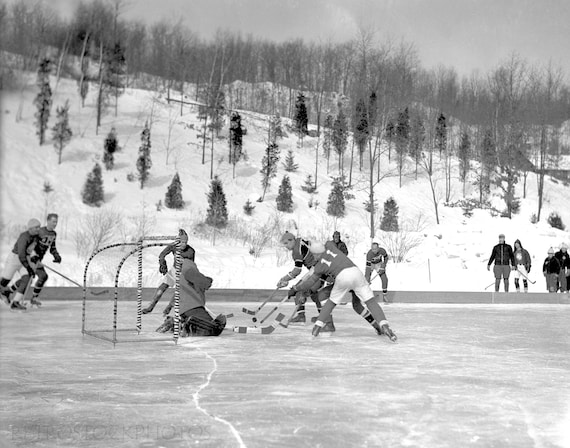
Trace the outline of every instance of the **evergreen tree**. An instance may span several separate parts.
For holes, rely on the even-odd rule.
[[[383,215],[380,226],[381,230],[389,232],[397,232],[399,229],[398,220],[398,216],[399,208],[395,200],[391,197],[385,201],[384,206],[384,210]]]
[[[116,42],[112,47],[107,48],[105,56],[105,66],[103,83],[115,99],[115,117],[117,113],[118,97],[124,93],[125,87],[125,83],[124,79],[126,74],[126,59],[124,54],[124,50],[120,43]]]
[[[57,109],[57,121],[52,130],[52,137],[58,158],[58,164],[61,164],[61,161],[63,149],[69,142],[72,136],[72,132],[69,126],[69,119],[68,115],[69,109],[69,103],[67,100],[64,106],[59,106]]]
[[[299,165],[295,163],[293,151],[289,149],[284,163],[282,164],[284,168],[287,172],[294,172],[298,170]]]
[[[354,140],[359,150],[360,163],[359,165],[361,171],[362,169],[363,159],[363,155],[365,151],[369,136],[368,121],[368,113],[364,99],[360,98],[356,105],[355,114],[353,122],[353,132]]]
[[[446,117],[441,112],[437,120],[435,131],[435,144],[439,151],[440,157],[443,151],[445,153],[447,146],[447,130]]]
[[[376,123],[376,121],[378,117],[378,111],[377,96],[375,92],[372,92],[369,97],[368,110],[368,123],[369,127],[374,127]]]
[[[210,190],[207,196],[209,205],[207,211],[206,223],[216,228],[222,228],[226,227],[228,220],[228,216],[226,198],[223,189],[222,183],[216,175],[212,180],[210,186]]]
[[[303,186],[301,186],[301,189],[306,192],[312,194],[317,192],[317,189],[312,179],[312,175],[308,174],[305,180],[305,182]]]
[[[459,170],[460,179],[463,183],[464,187],[463,196],[465,196],[465,185],[468,173],[470,168],[471,146],[470,138],[468,133],[465,129],[461,134],[459,148],[458,147]]]
[[[103,161],[107,170],[113,169],[114,165],[114,153],[119,150],[119,147],[115,127],[111,128],[111,129],[104,142],[104,150]]]
[[[282,123],[280,115],[277,113],[276,115],[272,116],[269,120],[268,136],[268,140],[270,144],[276,144],[278,139],[283,138],[284,134],[283,135]]]
[[[293,120],[294,128],[300,137],[301,138],[308,134],[308,115],[307,108],[305,102],[305,97],[301,91],[297,97],[295,105],[295,111]]]
[[[251,199],[247,199],[247,200],[243,207],[244,213],[249,216],[251,216],[255,207],[250,200]]]
[[[183,209],[185,204],[182,195],[182,186],[178,172],[176,172],[166,192],[164,205],[168,208],[175,209]]]
[[[262,180],[263,194],[260,201],[261,203],[264,199],[267,190],[270,185],[271,181],[277,174],[277,166],[279,159],[279,148],[277,144],[269,144],[266,149],[265,154],[262,160],[262,169],[259,171],[262,175]]]
[[[276,199],[277,205],[277,210],[290,213],[293,209],[292,193],[292,189],[289,177],[285,175],[279,188],[278,195]]]
[[[348,140],[348,133],[347,120],[341,108],[333,124],[332,140],[332,144],[339,158],[339,171],[342,172],[342,161],[343,155],[346,149]]]
[[[337,217],[343,217],[345,214],[345,193],[344,176],[339,176],[341,177],[333,178],[331,191],[328,198],[327,205],[327,214]]]
[[[88,205],[99,207],[104,201],[104,195],[103,184],[101,166],[97,163],[89,174],[83,188],[82,193],[82,202]]]
[[[35,114],[37,130],[35,131],[39,138],[39,144],[42,145],[45,141],[45,135],[48,125],[52,102],[52,92],[49,81],[51,62],[48,58],[44,58],[40,62],[38,67],[36,84],[40,90],[34,100],[37,110]]]
[[[148,179],[149,175],[150,168],[152,167],[152,163],[150,155],[151,146],[150,135],[150,130],[148,126],[148,122],[146,122],[143,130],[141,134],[141,145],[139,149],[139,155],[137,161],[137,170],[138,170],[141,189],[143,189],[144,185]]]
[[[242,156],[243,138],[243,128],[241,124],[241,117],[239,113],[233,112],[230,117],[229,140],[229,162],[235,166]]]

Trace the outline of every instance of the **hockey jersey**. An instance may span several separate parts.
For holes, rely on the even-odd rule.
[[[37,240],[36,244],[35,251],[41,261],[45,255],[49,251],[54,258],[60,258],[59,254],[56,247],[56,238],[57,234],[54,230],[50,230],[45,226],[40,228],[37,236]]]
[[[37,235],[31,235],[27,230],[20,234],[12,250],[14,254],[18,255],[18,259],[27,270],[30,266],[28,259],[28,255],[32,255],[37,246]]]
[[[334,281],[339,273],[345,269],[355,267],[355,264],[343,253],[337,248],[335,243],[331,241],[325,242],[325,251],[314,266],[313,274],[296,286],[297,290],[303,291],[309,288],[320,278],[326,278]]]

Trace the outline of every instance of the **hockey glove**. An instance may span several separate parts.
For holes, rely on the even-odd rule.
[[[527,273],[530,273],[531,267],[531,265],[529,265],[526,267]]]
[[[290,288],[287,295],[289,296],[287,297],[292,297],[296,295],[298,291],[297,290],[295,287],[291,287],[293,288]]]
[[[60,255],[59,254],[55,254],[57,255],[54,255],[53,262],[58,264],[61,263],[62,260]]]
[[[30,258],[30,262],[34,263],[34,264],[38,262],[39,260],[39,256],[37,255],[35,255]]]
[[[142,310],[142,314],[147,314],[152,312],[154,308],[154,306],[150,306]]]
[[[282,288],[288,285],[289,279],[288,275],[280,279],[277,284],[277,288]]]
[[[160,262],[159,268],[159,272],[163,275],[166,275],[168,271],[168,268],[166,262]]]

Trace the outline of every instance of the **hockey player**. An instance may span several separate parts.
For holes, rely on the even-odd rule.
[[[35,251],[37,256],[32,258],[32,262],[37,259],[36,275],[37,277],[33,289],[33,294],[31,300],[31,305],[41,306],[41,301],[39,301],[38,297],[44,285],[48,278],[48,275],[44,267],[41,262],[48,251],[49,251],[53,258],[53,263],[61,263],[62,259],[56,247],[56,241],[57,233],[54,231],[58,223],[58,215],[54,213],[47,214],[46,226],[41,227],[39,230]]]
[[[27,230],[20,234],[12,250],[7,256],[0,284],[2,288],[1,294],[4,301],[11,306],[12,310],[27,310],[22,301],[24,294],[30,280],[34,277],[35,273],[34,265],[30,260],[30,255],[35,247],[41,224],[38,220],[34,218],[29,221],[27,225]],[[9,283],[17,272],[22,276],[12,289],[8,288]],[[14,298],[10,301],[10,293],[15,292]]]
[[[374,294],[364,276],[354,263],[339,250],[333,242],[330,241],[324,244],[314,241],[310,246],[310,251],[314,256],[317,262],[311,275],[293,288],[299,291],[303,291],[311,287],[315,280],[322,276],[334,277],[334,283],[329,300],[324,305],[312,330],[313,336],[318,336],[331,313],[347,292],[351,292],[355,297],[365,304],[374,320],[378,324],[375,328],[379,334],[384,334],[394,342],[398,339],[391,329],[382,309],[375,299]]]
[[[486,268],[490,271],[490,267],[493,262],[495,262],[493,271],[495,278],[495,292],[499,291],[501,276],[503,279],[505,292],[509,292],[509,281],[510,271],[515,269],[515,262],[512,247],[505,243],[505,234],[499,234],[499,244],[494,246]]]
[[[516,269],[514,273],[515,279],[514,278],[515,285],[517,292],[520,292],[520,285],[519,280],[521,276],[523,279],[524,292],[528,292],[528,281],[527,279],[531,269],[531,258],[528,251],[523,248],[521,241],[517,239],[514,244],[514,258],[516,265]]]
[[[278,289],[287,286],[290,280],[295,279],[301,272],[304,265],[310,272],[305,277],[312,273],[312,269],[316,262],[315,258],[309,250],[309,242],[301,238],[296,238],[291,232],[285,232],[280,241],[287,250],[291,251],[294,262],[294,268],[288,274],[284,276],[278,281],[277,285]],[[305,311],[306,296],[309,295],[315,303],[318,312],[320,313],[322,307],[318,292],[323,285],[321,277],[315,279],[314,283],[307,290],[307,294],[295,294],[295,302],[297,313],[288,323],[299,323],[303,324],[306,322]],[[331,317],[328,321],[327,331],[334,331],[334,325]]]
[[[559,251],[555,253],[555,256],[558,260],[560,264],[559,283],[561,292],[566,292],[570,291],[570,256],[567,250],[567,245],[564,243],[562,243]]]
[[[201,273],[194,262],[188,258],[183,258],[182,263],[180,281],[180,295],[179,310],[182,329],[181,336],[219,336],[222,332],[226,324],[226,317],[221,314],[214,318],[209,314],[205,307],[206,300],[205,293],[211,286],[212,282],[212,278],[206,276]],[[163,325],[156,330],[160,332],[166,332],[174,329],[174,321],[171,316],[167,316]],[[174,297],[165,310],[165,315],[170,312],[174,304]]]
[[[554,255],[555,255],[554,249],[551,247],[548,251],[548,255],[543,264],[543,273],[545,277],[548,292],[553,293],[557,293],[558,283],[558,278],[560,270],[560,264],[558,260]]]
[[[374,242],[371,247],[366,256],[365,278],[370,284],[371,280],[371,274],[374,269],[377,272],[382,282],[383,302],[388,302],[387,295],[388,278],[386,274],[386,265],[388,260],[388,256],[387,252],[384,248],[380,247],[378,243]]]
[[[348,256],[348,250],[346,245],[340,238],[340,232],[336,231],[333,234],[333,241],[339,250],[343,253]]]
[[[159,272],[164,275],[148,307],[142,310],[142,314],[146,314],[152,312],[154,308],[166,290],[175,285],[175,270],[174,265],[169,271],[165,257],[171,253],[175,253],[177,248],[176,243],[172,243],[165,248],[159,255]],[[179,231],[179,236],[181,248],[180,254],[182,259],[188,259],[194,262],[195,255],[195,251],[191,246],[187,244],[188,240],[188,236],[185,230],[181,229]]]

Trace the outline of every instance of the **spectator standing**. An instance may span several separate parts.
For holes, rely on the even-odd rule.
[[[494,261],[494,266],[493,270],[495,278],[495,292],[499,291],[501,277],[503,279],[505,292],[509,292],[509,281],[510,271],[515,269],[515,261],[512,247],[508,244],[505,243],[505,234],[499,234],[499,244],[494,246],[486,268],[490,271],[490,267]]]
[[[566,292],[570,291],[570,256],[568,252],[568,248],[566,244],[562,243],[559,251],[555,253],[555,257],[557,258],[560,264],[559,280],[560,292]]]
[[[521,276],[523,279],[524,292],[528,292],[528,274],[530,273],[531,265],[531,258],[529,252],[523,248],[521,241],[517,239],[514,244],[514,256],[515,264],[514,281],[517,292],[520,292],[520,287],[519,280]]]
[[[560,264],[558,260],[554,255],[555,255],[554,249],[551,247],[548,251],[548,255],[544,262],[543,267],[543,273],[545,277],[548,292],[553,293],[557,293],[558,282],[558,278],[560,271]]]

